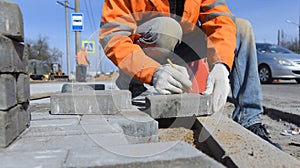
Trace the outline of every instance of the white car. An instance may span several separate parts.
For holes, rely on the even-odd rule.
[[[259,76],[261,83],[272,83],[274,79],[295,79],[299,84],[300,82],[300,54],[297,54],[285,48],[280,46],[267,43],[256,43],[257,54],[258,60],[258,68]]]

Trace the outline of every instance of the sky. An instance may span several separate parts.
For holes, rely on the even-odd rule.
[[[255,36],[256,42],[265,42],[277,44],[278,34],[278,30],[284,31],[285,38],[298,38],[298,28],[300,11],[300,0],[226,0],[227,3],[231,11],[235,16],[249,20],[252,25]],[[64,73],[67,71],[66,44],[65,12],[64,7],[56,3],[56,0],[9,0],[16,3],[17,3],[22,11],[24,23],[25,39],[37,40],[39,36],[46,36],[51,48],[55,47],[59,49],[63,52],[62,65]],[[80,9],[83,14],[84,12],[84,30],[81,34],[81,40],[93,40],[97,42],[98,34],[98,30],[100,22],[101,12],[103,0],[80,0]],[[71,71],[75,69],[75,33],[71,31],[71,22],[69,23],[70,31],[70,49]],[[102,71],[110,71],[115,68],[105,59],[102,64]],[[99,54],[91,54],[90,56],[95,59],[94,68],[100,69],[99,65],[100,63]],[[74,0],[69,0],[69,6],[74,7]],[[286,23],[287,18],[297,24]],[[69,13],[69,22],[71,19],[71,14],[73,12],[70,8]]]

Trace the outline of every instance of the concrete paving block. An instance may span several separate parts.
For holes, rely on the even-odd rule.
[[[195,115],[196,116],[203,116],[210,115],[212,114],[211,103],[211,96],[205,96],[198,94],[175,94],[171,95],[154,95],[146,96],[146,108],[144,111],[152,117],[157,119],[160,118],[186,117]]]
[[[17,108],[13,108],[8,111],[0,111],[0,147],[5,147],[9,145],[19,134],[18,125],[18,110]]]
[[[75,84],[64,84],[62,87],[62,88],[61,92],[63,93],[67,93],[65,92],[69,93],[82,92],[100,90],[105,90],[105,85],[103,84],[81,84],[77,83]]]
[[[84,115],[82,116],[80,124],[88,130],[88,125],[93,125],[98,124],[99,128],[98,129],[109,127],[116,130],[122,130],[122,131],[124,135],[127,139],[129,143],[133,144],[138,143],[144,143],[157,142],[158,140],[158,122],[153,119],[148,115],[140,111],[129,111],[125,112],[121,112],[120,114],[116,115],[103,115],[99,116],[95,115]]]
[[[16,107],[18,111],[18,133],[21,134],[24,130],[30,126],[30,112],[24,109],[22,105],[17,105],[17,107]]]
[[[198,117],[198,122],[194,124],[195,129],[201,130],[199,137],[199,142],[207,148],[208,148],[214,158],[228,167],[258,167],[256,168],[265,167],[300,167],[300,161],[294,157],[285,152],[278,149],[266,141],[259,137],[221,113],[216,113],[211,116],[207,117]]]
[[[69,125],[51,126],[42,126],[40,127],[36,126],[32,126],[32,123],[31,126],[27,129],[26,129],[22,135],[23,138],[35,137],[39,137],[56,136],[62,136],[77,135],[81,135],[86,134],[85,132],[80,125]]]
[[[48,110],[50,106],[50,104],[48,108],[48,104],[46,107],[44,106],[40,107],[40,110],[36,112],[32,112],[31,116],[31,120],[33,121],[38,120],[44,120],[61,119],[77,119],[78,121],[82,118],[81,117],[80,115],[50,115]],[[44,109],[42,108],[46,108],[47,109]]]
[[[60,149],[64,149],[81,148],[85,148],[99,146],[89,135],[67,135],[63,136],[59,135],[61,136],[50,136],[30,137],[23,137],[19,139],[6,148],[7,151],[30,151],[41,150]]]
[[[125,168],[136,167],[143,168],[163,168],[186,167],[192,168],[207,167],[215,167],[213,168],[225,167],[209,157],[188,144],[184,142],[166,142],[164,143],[136,144],[117,146],[113,146],[102,148],[99,147],[93,148],[71,149],[66,162],[66,167],[96,167]]]
[[[42,167],[53,168],[64,167],[64,162],[66,157],[67,157],[68,152],[67,150],[55,149],[57,150],[53,150],[33,151],[23,151],[5,152],[1,152],[0,155],[0,159],[1,167],[6,168],[11,167],[9,168],[16,167],[36,167],[34,168]]]
[[[0,74],[0,110],[6,110],[16,105],[17,104],[16,91],[16,81],[15,77],[9,74]]]
[[[24,50],[24,45],[17,42],[15,42],[8,38],[0,34],[0,72],[4,73],[7,72],[19,72],[26,73],[26,67],[24,63],[23,64]],[[25,57],[24,60],[26,60]]]
[[[19,74],[17,78],[17,102],[20,103],[24,103],[29,101],[30,97],[30,83],[29,76],[24,74]]]
[[[18,4],[12,2],[4,1],[0,1],[0,34],[2,34],[9,37],[14,39],[20,42],[23,42],[24,40],[24,33],[23,18],[22,13],[18,5]]]
[[[22,106],[23,105],[18,105],[12,108],[7,111],[0,111],[0,147],[4,147],[8,145],[10,143],[27,128],[30,124],[30,112],[26,111]]]
[[[132,108],[131,103],[131,95],[129,91],[123,90],[106,90],[104,91],[95,91],[91,93],[64,93],[52,95],[50,99],[51,107],[51,114],[96,114],[100,115],[107,114],[116,114],[123,110],[130,109]]]

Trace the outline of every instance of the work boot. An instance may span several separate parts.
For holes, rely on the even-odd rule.
[[[246,128],[249,130],[260,137],[268,142],[279,149],[282,150],[282,147],[277,143],[275,143],[270,140],[268,134],[269,136],[269,134],[266,129],[265,126],[260,123],[255,123],[257,124],[254,124]]]

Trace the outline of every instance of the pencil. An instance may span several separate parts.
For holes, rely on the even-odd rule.
[[[176,67],[175,66],[169,58],[167,58],[167,62],[171,65],[172,68],[176,69]]]

